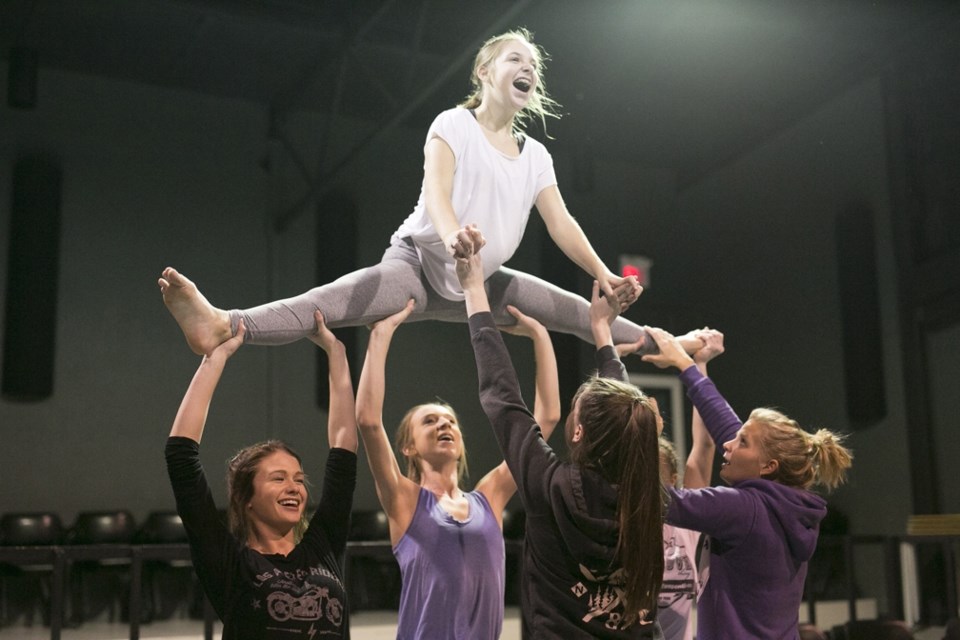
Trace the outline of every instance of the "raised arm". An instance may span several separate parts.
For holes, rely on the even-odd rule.
[[[592,333],[597,350],[605,346],[615,347],[612,337],[611,326],[615,319],[636,299],[631,282],[625,281],[617,286],[611,293],[602,292],[602,285],[599,281],[594,280],[589,314]]]
[[[321,312],[317,310],[314,314],[318,330],[308,338],[323,349],[328,356],[329,384],[328,434],[329,447],[345,449],[353,452],[357,452],[358,440],[356,422],[356,413],[353,388],[345,346],[326,326]]]
[[[474,315],[491,311],[489,301],[484,286],[482,267],[482,261],[477,254],[456,259],[456,272],[465,296],[465,303],[468,319]],[[479,235],[479,231],[475,225],[467,225],[466,232],[470,234]]]
[[[517,489],[528,515],[549,512],[548,485],[545,481],[559,460],[543,439],[541,430],[522,399],[516,373],[502,337],[493,320],[483,285],[482,266],[479,254],[475,254],[470,259],[457,259],[457,273],[464,292],[472,343],[478,370],[480,402],[490,422],[507,465],[517,485]]]
[[[214,498],[206,479],[199,458],[199,447],[211,401],[227,361],[243,343],[245,328],[241,321],[236,335],[216,347],[203,358],[183,398],[172,426],[165,449],[166,464],[177,507],[191,545],[194,566],[207,596],[220,617],[224,616],[228,606],[229,595],[224,588],[223,576],[230,574],[240,561],[236,540],[219,516]]]
[[[536,366],[536,393],[533,413],[536,423],[540,426],[543,440],[548,441],[560,419],[561,408],[556,357],[549,333],[543,325],[535,319],[522,313],[514,306],[508,304],[507,311],[517,319],[517,324],[500,328],[504,332],[528,337],[533,341]],[[492,470],[477,483],[476,490],[484,494],[499,519],[506,504],[516,491],[517,486],[505,460]]]
[[[625,289],[629,290],[630,284],[626,283],[615,288],[614,295],[601,295],[598,281],[594,281],[589,313],[591,329],[596,347],[597,376],[628,382],[629,378],[625,367],[619,357],[611,335],[611,326],[621,311],[625,309],[628,305],[622,294]]]
[[[555,244],[562,250],[564,254],[600,283],[600,289],[607,295],[611,295],[616,287],[626,282],[630,283],[630,303],[640,295],[641,289],[635,277],[624,278],[617,276],[607,269],[596,253],[580,226],[569,212],[556,185],[552,185],[542,190],[535,201],[537,209],[545,223],[548,231]]]
[[[505,332],[528,337],[533,341],[536,367],[535,396],[533,415],[541,429],[544,440],[548,440],[560,418],[562,410],[559,392],[559,382],[556,357],[550,335],[546,328],[537,320],[520,312],[515,306],[507,305],[507,311],[517,319],[517,324],[502,328]]]
[[[389,520],[392,543],[396,544],[408,528],[414,512],[419,494],[419,487],[402,474],[384,425],[382,415],[385,391],[385,375],[386,361],[392,337],[396,329],[412,312],[414,303],[411,299],[403,310],[376,323],[372,327],[364,365],[357,390],[356,419],[380,502]]]
[[[694,406],[692,418],[692,445],[686,462],[683,480],[684,488],[693,489],[705,487],[710,485],[713,466],[716,454],[716,446],[709,434],[698,409]],[[707,363],[715,357],[723,353],[723,334],[715,330],[706,328],[696,333],[704,342],[705,346],[693,354],[693,360],[703,376],[707,376]]]
[[[675,367],[680,371],[680,378],[687,390],[687,394],[703,418],[703,422],[714,443],[722,444],[733,438],[743,423],[717,389],[711,380],[700,372],[693,360],[684,350],[676,338],[664,330],[656,328],[647,328],[648,333],[653,336],[658,345],[659,353],[643,355],[642,359],[662,368]]]
[[[315,512],[303,541],[308,544],[319,544],[320,536],[316,533],[323,530],[327,542],[335,554],[340,555],[346,547],[350,524],[350,517],[356,482],[357,459],[356,454],[358,442],[353,388],[344,344],[336,338],[326,325],[322,313],[318,309],[314,313],[317,331],[308,338],[324,350],[328,357],[329,401],[327,428],[330,451],[327,459],[322,492]]]
[[[169,435],[173,437],[185,437],[199,443],[201,440],[211,400],[223,372],[226,362],[242,344],[245,333],[245,328],[241,320],[236,335],[222,343],[209,354],[204,356],[182,400]]]

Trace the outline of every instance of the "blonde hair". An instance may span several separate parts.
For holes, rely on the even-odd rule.
[[[777,470],[772,474],[764,477],[788,486],[806,489],[818,484],[829,490],[834,489],[845,481],[846,470],[851,467],[853,458],[852,452],[842,445],[844,437],[825,429],[819,429],[812,434],[801,428],[797,422],[778,411],[768,408],[757,408],[751,412],[749,420],[764,426],[760,433],[761,447],[770,458],[778,461]]]
[[[533,34],[525,28],[520,27],[490,38],[484,42],[476,55],[471,74],[472,91],[459,106],[468,109],[474,109],[480,106],[483,96],[483,85],[478,73],[480,69],[493,64],[505,44],[512,40],[523,42],[533,50],[539,79],[526,106],[515,116],[513,130],[515,134],[520,133],[528,120],[535,118],[539,119],[546,133],[546,117],[560,118],[558,111],[560,105],[547,94],[543,75],[545,62],[550,58],[543,48],[533,43]]]
[[[679,459],[674,444],[670,441],[661,435],[659,438],[659,450],[661,459],[665,460],[671,469],[671,474],[676,475],[679,473]]]
[[[418,455],[408,456],[403,452],[407,447],[413,444],[413,428],[412,419],[414,414],[423,407],[433,405],[443,407],[456,417],[456,412],[450,405],[442,401],[418,404],[409,409],[400,421],[395,434],[395,444],[399,454],[406,459],[406,476],[417,484],[421,483],[422,471],[420,464],[420,459]],[[461,434],[461,451],[457,463],[457,479],[460,486],[469,474],[466,453],[466,446]]]

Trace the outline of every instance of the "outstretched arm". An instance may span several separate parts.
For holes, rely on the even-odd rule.
[[[211,400],[224,369],[226,362],[243,343],[245,328],[241,321],[236,335],[222,343],[204,356],[183,398],[170,432],[170,437],[185,437],[199,443],[201,440]]]
[[[621,312],[625,310],[628,305],[624,300],[630,296],[631,285],[627,283],[619,285],[612,294],[602,293],[602,284],[594,279],[589,313],[591,328],[595,345],[598,350],[605,346],[614,347],[614,343],[612,338],[611,325]]]
[[[560,419],[561,408],[556,357],[549,333],[543,325],[535,319],[522,313],[515,307],[509,304],[506,310],[517,319],[517,324],[500,328],[504,332],[528,337],[533,340],[536,366],[536,393],[533,413],[535,421],[540,427],[544,441],[548,441]],[[516,491],[516,483],[505,461],[492,470],[477,483],[476,490],[484,494],[499,519],[506,504]]]
[[[694,489],[710,486],[712,471],[716,453],[716,446],[708,432],[698,409],[694,406],[692,418],[692,443],[690,452],[687,458],[683,480],[683,488]],[[696,333],[704,342],[705,346],[693,355],[694,362],[703,375],[707,376],[707,362],[724,352],[723,334],[715,330],[706,328]]]
[[[308,338],[327,353],[329,377],[328,439],[330,448],[339,448],[357,452],[358,440],[356,424],[356,413],[353,388],[345,346],[326,326],[322,313],[317,309],[315,316],[317,331]]]
[[[617,349],[614,345],[611,332],[611,325],[626,305],[619,302],[618,293],[625,287],[630,285],[622,285],[616,289],[613,296],[601,295],[598,281],[594,281],[589,312],[591,329],[596,347],[597,376],[628,382],[629,378],[625,367],[618,356]]]
[[[543,188],[536,200],[536,206],[547,227],[549,234],[557,246],[576,264],[598,281],[605,295],[612,295],[615,288],[625,283],[631,283],[627,293],[629,297],[628,303],[632,303],[640,294],[641,288],[635,276],[624,278],[617,276],[607,269],[596,253],[580,226],[569,212],[556,185]]]
[[[526,336],[533,341],[536,367],[536,376],[535,399],[533,414],[541,428],[544,440],[549,440],[562,412],[559,394],[559,382],[556,357],[550,335],[546,328],[537,320],[520,312],[515,306],[507,305],[507,311],[517,319],[517,324],[501,328],[510,334]]]
[[[325,324],[323,314],[317,309],[314,314],[317,330],[308,338],[324,350],[328,356],[329,400],[327,429],[330,451],[327,462],[321,496],[304,541],[315,540],[314,532],[322,530],[326,535],[326,539],[335,554],[342,554],[347,542],[353,497],[356,484],[356,452],[358,445],[353,388],[344,344],[338,340]]]
[[[546,513],[549,509],[548,484],[546,480],[560,461],[543,439],[541,430],[522,399],[516,373],[500,332],[495,326],[483,285],[482,266],[479,253],[468,259],[457,259],[457,274],[464,292],[472,343],[477,364],[481,404],[489,420],[528,515]]]
[[[388,351],[395,329],[412,313],[414,301],[410,300],[403,310],[372,325],[366,356],[357,391],[356,418],[380,501],[390,523],[391,540],[395,545],[405,532],[412,518],[420,489],[401,472],[383,423],[382,413],[385,393],[385,370]]]
[[[464,293],[466,309],[468,318],[476,314],[491,311],[489,301],[483,283],[482,262],[478,254],[456,259],[456,272]],[[475,225],[469,225],[465,228],[468,234],[478,237],[480,233]]]
[[[702,374],[696,366],[692,358],[686,354],[677,339],[667,332],[657,328],[646,329],[656,340],[660,353],[643,355],[643,360],[652,363],[661,368],[676,367],[680,372],[680,378],[687,390],[687,394],[699,412],[714,443],[723,443],[732,439],[743,423],[716,388],[711,379]]]
[[[199,459],[199,448],[210,403],[227,361],[243,342],[245,327],[241,321],[236,335],[215,347],[203,358],[183,398],[171,429],[165,449],[167,469],[177,506],[190,542],[197,574],[210,601],[222,619],[227,609],[228,594],[224,590],[223,578],[242,562],[234,536],[230,533],[218,514],[215,502]]]

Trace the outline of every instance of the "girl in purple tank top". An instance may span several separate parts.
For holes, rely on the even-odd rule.
[[[516,491],[516,483],[504,462],[481,478],[472,492],[460,489],[466,466],[466,453],[458,418],[452,407],[443,403],[420,404],[410,409],[401,421],[396,434],[397,451],[405,458],[406,472],[402,471],[385,429],[382,416],[385,387],[385,366],[392,335],[413,310],[412,299],[402,311],[373,325],[357,393],[357,421],[381,504],[388,518],[392,546],[401,569],[402,583],[397,638],[498,639],[503,621],[505,552],[502,531],[502,516],[505,505]],[[537,365],[537,399],[534,408],[547,439],[559,419],[560,411],[555,355],[545,327],[511,306],[507,308],[518,321],[509,331],[533,338]]]

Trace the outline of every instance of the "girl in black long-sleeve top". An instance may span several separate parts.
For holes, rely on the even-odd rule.
[[[194,565],[207,596],[223,622],[223,639],[349,638],[343,577],[339,561],[345,548],[356,477],[357,436],[354,413],[354,399],[344,347],[325,326],[318,311],[317,333],[312,339],[327,352],[330,362],[329,454],[320,502],[308,526],[304,514],[307,501],[306,481],[299,456],[283,442],[272,440],[244,448],[230,462],[228,473],[229,488],[228,526],[221,521],[199,460],[199,446],[210,402],[227,361],[243,342],[244,329],[204,357],[184,397],[170,433],[166,448],[167,465],[177,504],[189,538]]]
[[[568,432],[572,462],[562,462],[543,439],[538,426],[523,401],[512,362],[489,311],[478,254],[458,261],[457,270],[465,294],[471,335],[478,369],[481,401],[518,488],[527,515],[521,599],[525,635],[534,638],[663,638],[656,620],[656,603],[663,572],[662,521],[663,496],[659,476],[659,433],[663,425],[654,402],[629,383],[610,336],[610,323],[622,308],[614,296],[601,297],[595,282],[591,311],[600,375],[583,384],[574,398]]]

